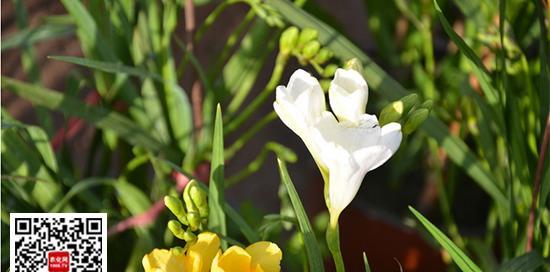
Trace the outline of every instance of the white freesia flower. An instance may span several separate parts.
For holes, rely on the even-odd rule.
[[[379,128],[377,116],[364,113],[368,98],[368,86],[361,74],[354,70],[338,69],[329,89],[329,95],[330,105],[335,115],[326,109],[324,94],[317,80],[308,73],[302,70],[297,70],[291,77],[287,86],[277,86],[274,108],[281,120],[303,140],[320,169],[325,181],[325,198],[331,215],[335,215],[336,220],[343,209],[348,206],[356,194],[366,173],[378,167],[388,160],[398,150],[402,137],[400,123],[391,123]]]

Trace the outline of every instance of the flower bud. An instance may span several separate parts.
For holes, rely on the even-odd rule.
[[[329,50],[325,48],[323,48],[319,50],[314,59],[314,63],[315,62],[320,65],[324,64],[327,61],[333,56],[333,53]]]
[[[427,100],[423,102],[421,106],[421,108],[425,108],[426,109],[431,110],[433,106],[433,101],[431,100]]]
[[[322,76],[326,78],[328,78],[333,77],[335,73],[338,68],[338,65],[334,64],[330,64],[324,68]]]
[[[363,66],[361,62],[356,58],[352,58],[345,63],[344,68],[350,70],[348,69],[352,69],[360,73],[361,74],[363,74]]]
[[[306,59],[310,59],[314,58],[319,51],[319,50],[321,46],[319,42],[315,40],[312,40],[305,44],[305,45],[302,51],[302,56]]]
[[[279,45],[281,53],[285,54],[289,54],[296,46],[298,40],[299,32],[298,28],[297,28],[293,26],[288,28],[282,33],[279,41]]]
[[[318,31],[314,29],[310,28],[304,28],[301,32],[299,36],[297,46],[301,47],[302,46],[303,46],[310,41],[314,40],[318,38]]]
[[[168,223],[168,228],[172,233],[174,236],[180,239],[185,240],[185,232],[180,222],[176,220],[170,220]]]
[[[179,219],[182,223],[187,224],[186,213],[185,209],[184,209],[182,201],[178,198],[173,196],[165,196],[164,199],[165,206]]]
[[[196,240],[197,238],[197,237],[189,228],[188,230],[184,232],[183,237],[184,237],[183,240],[187,241],[185,242],[190,242]]]
[[[201,218],[198,212],[189,212],[187,215],[187,219],[189,222],[189,226],[192,231],[195,231],[199,229],[201,222]]]
[[[331,81],[332,80],[326,79],[321,79],[319,83],[320,83],[321,87],[324,92],[327,92],[330,87]]]
[[[183,199],[188,213],[193,212],[198,212],[198,208],[196,204],[194,202],[191,196],[191,191],[192,191],[194,187],[198,186],[197,181],[193,180],[191,180],[186,186],[183,193]]]
[[[181,255],[185,253],[185,252],[184,248],[177,246],[170,249],[170,250],[172,254],[177,255]]]
[[[403,126],[402,131],[405,134],[409,134],[413,132],[415,130],[426,120],[428,116],[430,111],[429,110],[424,108],[420,108],[412,112]]]
[[[404,113],[408,112],[411,108],[415,106],[418,101],[418,96],[415,94],[411,94],[389,104],[383,108],[380,114],[379,122],[380,126],[393,122],[396,122],[400,120]]]
[[[193,202],[198,209],[199,213],[202,218],[208,217],[208,209],[207,196],[207,192],[200,187],[198,186],[194,186],[189,189],[189,194]]]

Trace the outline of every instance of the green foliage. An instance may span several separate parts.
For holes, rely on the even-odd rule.
[[[290,198],[303,238],[308,258],[309,268],[312,271],[324,271],[323,264],[318,243],[317,242],[307,215],[304,209],[299,196],[294,186],[286,168],[284,161],[278,159],[279,171],[282,183],[284,184]]]
[[[383,1],[368,1],[367,21],[357,29],[367,25],[377,49],[370,54],[347,37],[340,24],[312,1],[303,9],[303,1],[274,0],[216,1],[194,1],[196,5],[209,4],[213,9],[191,37],[195,49],[204,45],[203,37],[233,5],[247,5],[249,10],[227,37],[220,35],[215,42],[224,45],[204,61],[175,32],[184,25],[184,1],[109,0],[105,1],[60,1],[67,13],[41,18],[38,26],[31,26],[23,0],[13,1],[17,31],[2,38],[2,55],[19,50],[26,81],[1,76],[1,89],[32,103],[38,124],[25,124],[12,118],[2,109],[1,153],[2,159],[2,234],[5,238],[9,212],[108,212],[110,228],[132,216],[142,215],[166,196],[181,195],[171,177],[177,171],[196,181],[208,195],[208,227],[223,236],[223,244],[258,241],[262,238],[288,240],[288,268],[322,271],[322,248],[315,241],[323,231],[313,230],[284,165],[298,160],[294,151],[269,138],[253,151],[252,159],[226,176],[225,165],[241,159],[240,152],[251,147],[247,144],[278,117],[272,111],[258,117],[261,108],[271,103],[275,89],[295,62],[317,73],[325,91],[336,69],[354,57],[364,65],[362,72],[372,92],[367,110],[380,112],[380,123],[401,122],[405,136],[389,176],[394,185],[406,181],[412,170],[420,168],[436,183],[443,223],[440,231],[416,211],[412,211],[461,269],[496,271],[532,270],[548,268],[543,259],[550,257],[550,158],[540,162],[542,140],[550,105],[550,59],[547,9],[541,1]],[[184,197],[168,205],[178,220],[163,212],[153,221],[110,236],[109,241],[123,241],[109,244],[109,258],[123,252],[109,268],[116,271],[141,271],[141,256],[155,247],[183,246],[175,237],[192,240]],[[281,214],[265,215],[261,224],[251,224],[225,200],[225,191],[256,173],[266,163],[271,163],[274,154],[283,161],[278,164],[282,179]],[[456,198],[457,188],[472,180],[491,200],[484,238],[460,235],[453,211],[469,201]],[[43,60],[37,59],[36,45],[65,37],[77,37],[83,56],[48,56],[48,63],[65,62],[79,66],[66,77],[64,91],[44,87],[40,76]],[[60,113],[64,126],[72,126],[76,117],[92,127],[89,144],[73,152],[58,133],[51,112]],[[182,84],[184,78],[199,82],[203,89],[198,100]],[[534,229],[531,253],[526,252],[528,225],[532,202]],[[194,229],[201,229],[205,212],[199,210],[200,222],[192,218]],[[210,164],[209,178],[197,171]],[[92,91],[98,101],[80,99]],[[3,239],[2,250],[7,250],[9,238]],[[540,176],[540,191],[532,183]],[[2,257],[2,267],[7,266],[7,255]],[[271,75],[265,84],[262,72]],[[499,251],[501,258],[495,258],[492,249]],[[275,51],[274,66],[268,68]],[[478,268],[466,255],[479,262]],[[370,270],[364,254],[365,270]]]

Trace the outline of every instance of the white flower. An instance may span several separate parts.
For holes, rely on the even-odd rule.
[[[308,73],[302,70],[298,70],[293,73],[287,86],[277,86],[274,108],[281,120],[302,139],[319,167],[325,181],[325,197],[330,213],[338,216],[344,208],[348,206],[355,196],[366,173],[378,167],[388,160],[398,150],[402,137],[400,123],[390,123],[382,127],[378,127],[378,121],[375,115],[365,114],[365,109],[368,99],[368,86],[362,76],[355,70],[338,69],[329,89],[329,95],[330,105],[336,117],[326,109],[324,94],[317,80]]]

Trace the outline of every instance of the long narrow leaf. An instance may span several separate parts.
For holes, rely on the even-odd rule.
[[[82,118],[99,128],[112,130],[131,144],[141,146],[154,152],[163,151],[170,153],[158,140],[149,135],[149,133],[140,127],[136,126],[132,121],[119,114],[102,107],[92,106],[87,105],[74,98],[65,96],[62,94],[42,87],[29,84],[10,78],[1,77],[1,86],[3,90],[10,91],[29,101],[34,104],[43,106],[52,110],[57,110],[65,114]]]
[[[251,242],[251,244],[260,240],[260,237],[244,219],[244,218],[237,213],[228,203],[225,203],[224,208],[224,210],[228,217],[229,218],[236,224],[241,232],[245,237],[250,244]]]
[[[66,62],[90,68],[106,72],[113,73],[119,73],[126,74],[139,77],[144,79],[147,78],[151,78],[160,82],[163,80],[161,76],[141,69],[124,65],[123,64],[110,62],[93,60],[83,58],[68,56],[49,56],[48,58],[55,60]]]
[[[343,60],[352,58],[356,58],[360,60],[364,66],[364,75],[371,88],[387,100],[396,100],[410,93],[384,71],[356,46],[335,30],[290,2],[286,0],[265,0],[268,4],[276,8],[287,21],[302,28],[310,27],[319,31],[319,39],[321,43],[334,52],[335,56]],[[454,162],[466,170],[465,171],[506,211],[510,210],[510,206],[503,193],[495,184],[495,179],[491,173],[484,168],[479,160],[461,139],[450,134],[443,122],[436,117],[432,116],[426,120],[421,128],[437,140]]]
[[[535,251],[530,252],[525,254],[514,258],[505,262],[499,267],[498,272],[507,272],[528,271],[534,271],[545,263],[545,261],[540,255],[540,254]]]
[[[442,24],[443,28],[448,35],[461,51],[472,63],[472,67],[476,75],[480,82],[480,84],[488,100],[491,105],[495,105],[499,103],[498,93],[491,84],[491,80],[488,71],[479,58],[475,53],[465,42],[453,29],[450,24],[447,20],[439,6],[436,0],[433,0],[436,12]]]
[[[293,184],[286,168],[285,164],[282,160],[278,159],[279,170],[282,182],[285,186],[289,195],[295,213],[297,217],[301,233],[302,233],[307,254],[310,271],[324,271],[323,262],[318,244],[311,226],[310,222],[302,204],[299,196]]]
[[[446,236],[436,227],[432,224],[423,216],[417,211],[413,208],[409,206],[409,209],[439,243],[449,254],[453,260],[458,266],[462,271],[469,272],[475,272],[482,270],[454,244],[450,239]]]
[[[224,154],[223,131],[223,125],[221,109],[220,105],[218,103],[216,113],[213,137],[213,141],[212,156],[209,189],[209,221],[208,219],[209,228],[218,233],[227,237],[226,220],[223,207],[224,203]],[[222,240],[222,248],[227,248],[227,242]]]

